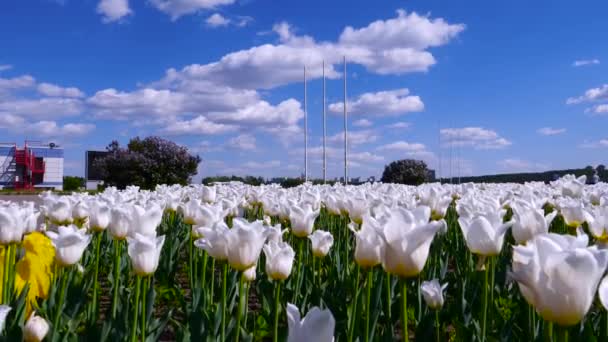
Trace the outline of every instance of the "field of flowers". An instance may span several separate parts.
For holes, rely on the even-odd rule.
[[[99,194],[41,195],[44,204],[0,202],[0,340],[9,341],[345,341],[568,341],[608,341],[608,278],[603,278],[608,265],[608,184],[585,185],[585,178],[565,177],[550,184],[425,184],[417,187],[380,183],[355,186],[315,186],[308,184],[288,189],[272,186],[253,187],[234,182],[210,186],[158,186],[155,191],[142,191],[134,186],[123,191],[110,188]]]

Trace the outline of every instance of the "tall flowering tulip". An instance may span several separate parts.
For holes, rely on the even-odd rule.
[[[135,232],[135,236],[127,238],[128,246],[128,253],[135,273],[141,277],[153,274],[158,266],[160,255],[165,239],[164,235],[159,237],[144,235]]]
[[[70,266],[76,264],[81,258],[86,248],[89,244],[91,240],[91,235],[87,234],[85,229],[80,229],[73,225],[68,226],[58,226],[58,232],[48,231],[46,233],[51,240],[56,251],[55,256],[56,262],[61,266]]]
[[[10,306],[6,305],[0,305],[0,334],[2,334],[3,333],[6,321],[6,319],[8,315],[12,309]]]
[[[89,224],[90,228],[94,231],[103,231],[107,229],[110,224],[112,217],[112,212],[109,206],[102,202],[95,200],[90,202],[89,207]]]
[[[608,264],[608,250],[599,250],[594,246],[588,248],[588,238],[580,229],[577,237],[549,233],[536,236],[525,245],[513,247],[512,271],[511,276],[519,285],[520,291],[529,304],[535,307],[537,312],[546,320],[567,327],[579,323],[589,310],[592,303],[601,278]]]
[[[319,258],[324,257],[328,254],[330,249],[333,245],[334,239],[331,233],[326,231],[319,230],[315,230],[314,233],[308,236],[311,242],[312,246],[313,256]]]
[[[355,230],[350,226],[348,228],[352,230],[356,237],[356,243],[354,255],[354,258],[358,265],[365,269],[373,267],[381,263],[383,254],[384,242],[381,223],[374,218],[368,215],[363,217],[363,222],[359,231]]]
[[[503,224],[503,218],[507,211],[503,209],[497,211],[493,210],[488,210],[487,212],[475,214],[471,217],[460,217],[458,221],[465,239],[467,246],[472,253],[484,256],[496,256],[501,252],[504,241],[505,232],[512,226],[513,220]]]
[[[404,335],[403,337],[406,342],[408,338],[407,311],[407,283],[405,279],[419,274],[423,268],[428,257],[430,246],[435,235],[445,224],[445,220],[429,222],[431,211],[429,207],[421,206],[413,210],[409,210],[401,208],[396,208],[392,210],[390,216],[384,226],[383,235],[385,242],[383,259],[382,264],[385,271],[398,276],[402,278],[402,294],[403,306],[402,320]]]
[[[293,265],[293,261],[295,256],[295,252],[289,244],[283,242],[269,241],[263,248],[266,260],[266,272],[270,278],[277,281],[275,285],[274,331],[273,340],[278,342],[278,317],[280,298],[281,281],[287,279],[291,273]]]
[[[517,244],[522,244],[531,239],[536,235],[546,233],[548,233],[550,224],[557,214],[557,210],[545,215],[543,209],[537,209],[527,205],[517,205],[513,207],[513,219],[512,234]]]
[[[421,290],[424,299],[427,305],[431,308],[437,310],[443,306],[444,302],[443,292],[447,286],[447,283],[442,285],[440,284],[438,279],[432,279],[434,280],[422,282],[421,286]]]
[[[335,320],[330,310],[322,310],[317,307],[311,308],[304,318],[301,318],[299,310],[294,304],[287,303],[288,335],[287,342],[308,342],[312,341],[319,342],[332,342],[334,338]]]
[[[306,205],[302,206],[292,206],[289,212],[289,217],[291,224],[292,233],[296,236],[302,238],[306,237],[312,233],[314,227],[314,223],[320,212],[319,210],[313,210],[310,205]]]
[[[134,205],[132,206],[131,217],[131,224],[129,228],[129,235],[134,236],[138,233],[142,235],[156,237],[156,230],[162,221],[163,211],[159,204],[153,203],[146,206]]]
[[[126,239],[130,229],[131,225],[131,214],[129,208],[125,208],[117,206],[111,209],[111,217],[109,227],[108,227],[110,235],[112,236],[114,240],[122,240]]]
[[[43,341],[49,330],[49,324],[44,318],[37,316],[35,312],[32,312],[31,316],[26,323],[23,330],[23,338],[25,342],[39,342]],[[57,330],[56,326],[52,329]]]

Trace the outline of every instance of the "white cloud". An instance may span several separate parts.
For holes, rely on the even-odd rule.
[[[66,116],[74,116],[80,114],[83,109],[82,101],[70,98],[40,98],[38,99],[19,99],[0,101],[0,114],[4,113],[8,113],[19,116],[41,118],[54,118]]]
[[[248,134],[241,134],[237,136],[232,138],[228,141],[227,146],[235,149],[247,151],[252,151],[256,150],[256,139],[254,135]]]
[[[275,168],[280,166],[281,164],[282,163],[278,160],[272,160],[270,161],[259,162],[257,161],[249,161],[242,164],[241,164],[243,168],[252,170],[267,169]]]
[[[409,95],[409,90],[404,88],[395,90],[386,91],[382,91],[374,93],[365,93],[361,95],[354,101],[347,102],[347,107],[349,114],[358,115],[374,115],[378,116],[387,115],[398,115],[413,112],[418,112],[424,110],[424,105],[419,96],[413,96]],[[337,102],[329,105],[329,111],[336,113],[342,113],[344,107],[342,102]]]
[[[601,104],[594,106],[591,108],[586,109],[586,112],[590,112],[594,115],[604,115],[608,114],[608,104]]]
[[[373,122],[369,121],[371,120],[364,119],[360,119],[353,122],[353,126],[358,127],[369,127],[373,125]]]
[[[182,81],[188,79],[194,79],[210,81],[216,84],[238,88],[259,89],[268,89],[295,82],[301,82],[303,65],[307,65],[307,76],[311,79],[320,78],[322,74],[322,62],[325,61],[326,68],[325,73],[327,78],[334,79],[340,76],[335,67],[342,63],[342,57],[346,56],[348,63],[360,64],[372,72],[380,74],[399,74],[410,72],[426,71],[435,61],[431,53],[423,49],[445,44],[464,29],[464,25],[450,25],[442,19],[433,19],[413,13],[407,14],[400,10],[397,18],[375,22],[362,29],[346,28],[338,40],[334,42],[328,41],[319,42],[309,36],[299,36],[294,34],[290,25],[286,23],[280,23],[274,26],[273,30],[279,37],[279,44],[265,44],[227,54],[218,61],[207,64],[193,64],[185,67],[180,71],[171,70],[165,78],[167,82]],[[375,43],[374,38],[378,34],[387,34],[387,38]]]
[[[590,59],[588,60],[577,60],[571,64],[575,67],[585,66],[594,65],[600,64],[600,63],[599,59]]]
[[[97,10],[98,14],[102,15],[102,21],[105,23],[109,23],[117,21],[128,15],[132,14],[132,11],[129,7],[128,0],[102,0],[98,3]]]
[[[395,122],[397,123],[390,124],[386,126],[387,128],[394,129],[406,129],[410,127],[411,125],[411,123],[405,122]]]
[[[531,162],[516,158],[509,158],[500,161],[496,164],[510,172],[523,172],[544,171],[549,168],[549,165],[541,163]]]
[[[214,13],[205,20],[207,26],[214,28],[225,26],[228,26],[231,22],[231,20],[226,18],[220,14],[218,13]]]
[[[586,141],[578,146],[581,148],[604,148],[608,147],[608,139],[601,139],[598,141]]]
[[[60,97],[77,98],[84,97],[84,93],[77,88],[73,87],[62,87],[54,84],[46,83],[41,83],[37,85],[37,90],[40,94],[51,97]]]
[[[92,97],[87,99],[87,103],[92,106],[98,117],[109,118],[124,118],[139,114],[161,116],[174,115],[181,114],[185,107],[184,104],[186,97],[184,94],[165,89],[159,90],[147,88],[138,90],[133,92],[121,92],[112,88],[97,91]]]
[[[234,131],[238,128],[232,125],[222,124],[211,121],[203,116],[198,116],[190,120],[178,121],[173,121],[161,130],[162,133],[169,135],[199,135],[203,134],[210,135],[220,134],[228,132]]]
[[[465,127],[463,128],[446,128],[440,130],[440,135],[443,142],[443,147],[454,146],[468,146],[478,150],[487,149],[501,149],[510,146],[512,143],[508,140],[502,137],[494,131],[480,127]]]
[[[419,143],[409,143],[405,141],[397,141],[392,143],[384,145],[378,147],[377,150],[382,151],[389,151],[410,152],[419,152],[426,151],[426,145]]]
[[[384,157],[379,155],[374,154],[369,152],[357,152],[353,153],[349,153],[349,163],[352,161],[356,162],[365,163],[375,163],[384,161]]]
[[[247,125],[265,126],[268,127],[287,126],[295,124],[305,116],[299,102],[294,99],[288,99],[274,106],[265,101],[261,101],[239,109],[232,111],[210,113],[209,118],[218,122],[238,124],[247,127],[251,127]]]
[[[549,136],[561,134],[566,132],[566,129],[564,128],[556,128],[548,127],[544,127],[537,130],[537,133],[541,135]]]
[[[352,146],[370,143],[374,142],[378,140],[378,135],[374,131],[370,130],[361,130],[357,131],[348,131],[348,145]],[[343,144],[344,140],[344,132],[340,132],[333,135],[327,137],[327,142],[330,144]]]
[[[150,0],[150,2],[154,7],[170,16],[171,20],[175,21],[182,16],[195,13],[201,10],[207,10],[216,8],[220,6],[233,4],[236,0]]]
[[[69,123],[62,126],[57,124],[55,121],[40,121],[26,126],[25,130],[34,134],[38,136],[51,137],[62,137],[67,138],[77,136],[83,136],[89,133],[95,129],[95,125],[91,124],[75,123]]]
[[[590,102],[602,100],[608,100],[608,84],[605,84],[599,87],[589,89],[581,96],[568,98],[566,102],[568,104],[576,104],[586,102]]]
[[[12,69],[13,67],[12,65],[8,64],[0,64],[0,72]]]
[[[31,87],[35,85],[35,80],[32,76],[28,75],[22,75],[22,76],[11,78],[0,78],[0,91],[6,90],[10,90]]]
[[[254,19],[253,17],[247,16],[237,16],[238,21],[236,21],[235,25],[238,27],[244,27],[250,24]]]

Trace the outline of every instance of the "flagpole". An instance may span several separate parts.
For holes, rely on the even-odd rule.
[[[325,184],[327,179],[326,176],[326,170],[327,172],[326,163],[326,86],[325,79],[324,64],[324,60],[323,63],[322,69],[323,79],[323,180]]]
[[[344,71],[343,75],[344,81],[344,101],[343,105],[344,115],[344,184],[347,185],[348,183],[348,136],[347,113],[347,95],[346,80],[347,76],[346,71],[346,59],[344,55],[343,60],[343,65]]]
[[[308,130],[307,107],[307,87],[306,70],[306,66],[304,66],[304,122],[304,146],[305,144],[304,152],[304,156],[305,172],[304,181],[307,182],[308,180],[308,156],[307,152],[308,146]]]

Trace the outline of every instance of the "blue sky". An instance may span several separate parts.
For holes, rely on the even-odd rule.
[[[342,56],[347,57],[351,176],[379,176],[385,164],[399,158],[420,158],[446,176],[560,169],[606,163],[608,103],[608,27],[605,23],[606,1],[472,1],[462,2],[431,0],[391,1],[289,1],[289,6],[270,0],[25,0],[3,2],[0,14],[0,140],[21,142],[25,139],[59,142],[66,150],[65,174],[84,175],[84,150],[104,148],[114,138],[125,144],[133,136],[161,135],[188,147],[203,158],[198,176],[229,174],[272,176],[295,176],[303,173],[303,66],[308,68],[309,170],[311,177],[321,177],[322,94],[321,63],[326,60],[328,117],[328,171],[329,177],[342,176]]]

